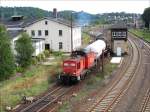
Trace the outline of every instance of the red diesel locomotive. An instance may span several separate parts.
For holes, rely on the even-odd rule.
[[[85,48],[82,50],[80,50],[72,52],[72,56],[70,58],[63,61],[63,66],[62,64],[63,70],[63,74],[62,72],[59,76],[60,81],[64,83],[67,83],[71,81],[73,82],[74,81],[78,81],[84,78],[87,73],[94,67],[96,66],[97,59],[98,60],[99,60],[103,50],[106,50],[106,45],[104,41],[102,40],[98,40],[89,45]]]

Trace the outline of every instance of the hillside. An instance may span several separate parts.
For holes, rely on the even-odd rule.
[[[96,14],[91,14],[86,12],[80,11],[81,12],[77,12],[70,10],[66,10],[62,11],[59,11],[58,13],[58,17],[63,18],[69,20],[71,20],[71,14],[72,12],[72,17],[73,21],[78,23],[82,25],[95,24],[111,23],[115,23],[116,21],[133,22],[134,19],[136,18],[140,18],[140,14],[128,13],[123,12],[117,13],[119,12],[113,13],[114,12],[110,13]],[[26,18],[30,19],[31,18],[37,18],[48,17],[52,17],[52,12],[50,11],[43,10],[38,8],[28,7],[14,7],[16,8],[10,7],[0,7],[0,11],[1,13],[0,18],[3,19],[8,19],[13,15],[15,14],[22,15]]]

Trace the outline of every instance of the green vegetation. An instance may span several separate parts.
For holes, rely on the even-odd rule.
[[[29,34],[23,33],[22,33],[20,38],[16,41],[16,45],[15,48],[17,52],[17,56],[16,57],[18,58],[16,58],[19,65],[20,66],[24,68],[29,67],[27,66],[31,65],[32,59],[32,55],[34,51],[34,47],[33,49],[31,38],[27,35]]]
[[[11,44],[10,39],[6,30],[4,26],[0,25],[0,81],[7,79],[11,76],[14,71],[15,67],[14,57],[12,52],[11,49]]]
[[[47,77],[52,74],[49,74],[49,67],[37,66],[31,68],[29,68],[31,69],[22,74],[22,77],[17,77],[13,79],[4,81],[0,83],[0,90],[1,96],[0,105],[2,106],[1,109],[3,109],[6,105],[9,106],[14,106],[19,102],[21,101],[23,95],[30,96],[34,96],[39,94],[44,91],[48,88],[48,84]]]
[[[21,74],[21,76],[12,78],[12,79],[4,81],[0,83],[0,92],[1,96],[0,105],[1,105],[0,110],[3,110],[5,106],[11,106],[13,107],[20,102],[21,102],[22,98],[23,95],[30,96],[35,96],[40,94],[47,90],[50,85],[56,80],[56,75],[59,70],[60,66],[59,63],[58,63],[53,66],[43,66],[39,65],[30,67],[28,70]]]
[[[145,23],[145,27],[149,28],[150,31],[150,7],[149,7],[145,9],[143,14],[142,15],[142,19],[143,19]]]
[[[140,37],[150,42],[150,31],[143,29],[145,30],[141,29],[131,29],[130,32],[131,32],[139,37]]]
[[[91,39],[91,38],[88,34],[83,32],[82,35],[82,42],[83,46],[86,45],[88,45]]]
[[[5,105],[6,106],[10,106],[15,107],[16,105],[17,104],[21,102],[22,98],[23,95],[30,96],[36,96],[42,93],[47,90],[52,83],[56,82],[56,79],[59,72],[61,72],[62,56],[57,56],[50,62],[54,64],[50,65],[45,65],[35,64],[23,70],[22,69],[21,67],[17,67],[17,71],[22,73],[16,73],[16,76],[12,77],[8,80],[7,80],[0,82],[0,98],[1,96],[0,105],[0,111],[3,112],[4,112]],[[45,53],[49,56],[48,51],[44,51],[43,56]],[[38,60],[35,58],[32,59],[34,60],[37,64]],[[64,56],[63,56],[64,59],[66,57]],[[45,57],[47,57],[46,55]]]
[[[0,12],[3,12],[0,16],[2,19],[1,15],[2,16],[6,19],[10,19],[10,17],[14,15],[14,11],[15,12],[19,15],[23,15],[24,17],[24,19],[28,19],[31,18],[29,19],[35,18],[39,18],[51,16],[53,14],[51,12],[37,8],[29,7],[14,7],[16,8],[12,7],[0,7]]]
[[[68,101],[64,102],[62,106],[61,105],[58,111],[59,112],[71,112],[71,110],[73,107],[72,103],[77,103],[81,101],[85,98],[88,97],[89,94],[96,91],[101,88],[101,87],[105,85],[104,80],[105,77],[111,75],[111,74],[113,71],[114,70],[118,67],[117,66],[116,64],[109,64],[111,63],[105,65],[104,73],[98,73],[94,75],[95,74],[91,74],[92,76],[90,78],[86,77],[89,78],[84,80],[88,80],[84,83],[86,83],[79,92],[78,92],[76,97],[72,97],[70,101]]]

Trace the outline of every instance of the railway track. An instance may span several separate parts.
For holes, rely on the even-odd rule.
[[[130,64],[123,73],[125,74],[109,89],[105,93],[100,99],[95,102],[88,108],[87,108],[86,112],[107,112],[112,111],[113,107],[118,103],[120,99],[125,93],[129,88],[133,79],[134,79],[135,73],[136,73],[138,68],[140,64],[141,57],[137,46],[134,42],[134,41],[129,40],[130,44],[131,43],[133,51],[132,56],[132,60]]]
[[[143,99],[141,107],[140,112],[150,112],[150,88],[148,88],[146,93]],[[145,42],[144,45],[144,46],[146,50],[145,49],[146,56],[150,56],[150,44],[148,43],[144,41]],[[150,63],[145,63],[148,64]]]
[[[150,112],[150,87],[147,91],[142,104],[140,112]]]
[[[59,86],[57,87],[43,97],[30,105],[27,107],[21,110],[20,112],[42,112],[43,108],[44,110],[45,108],[53,103],[54,103],[65,94],[69,91],[71,91],[69,90],[73,87],[65,87]]]

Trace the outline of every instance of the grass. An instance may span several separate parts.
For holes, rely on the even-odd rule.
[[[149,43],[150,41],[150,31],[145,29],[131,29],[130,31],[140,37],[148,41]]]
[[[112,64],[108,63],[110,64],[106,64],[104,69],[104,73],[98,73],[96,74],[91,77],[89,78],[91,79],[85,79],[87,80],[86,83],[80,91],[78,92],[76,97],[71,98],[70,103],[69,101],[63,102],[65,103],[61,106],[60,107],[58,111],[59,112],[71,112],[72,104],[71,102],[79,102],[88,96],[89,94],[90,93],[96,90],[97,90],[97,88],[102,86],[103,84],[104,76],[106,76],[111,75],[111,74],[113,71],[114,70],[118,67],[117,66],[116,64]]]
[[[46,66],[38,65],[30,67],[29,69],[25,71],[21,77],[18,77],[14,79],[10,79],[2,82],[0,82],[0,112],[4,112],[5,105],[6,106],[10,106],[14,107],[15,106],[19,103],[21,102],[22,98],[23,95],[30,96],[36,96],[42,93],[47,90],[50,85],[56,80],[56,73],[61,71],[60,66],[61,66],[61,62],[62,58],[58,57],[57,56],[55,60],[55,64],[52,66]]]
[[[88,45],[91,39],[91,38],[88,34],[83,32],[82,35],[82,44],[84,45]]]

